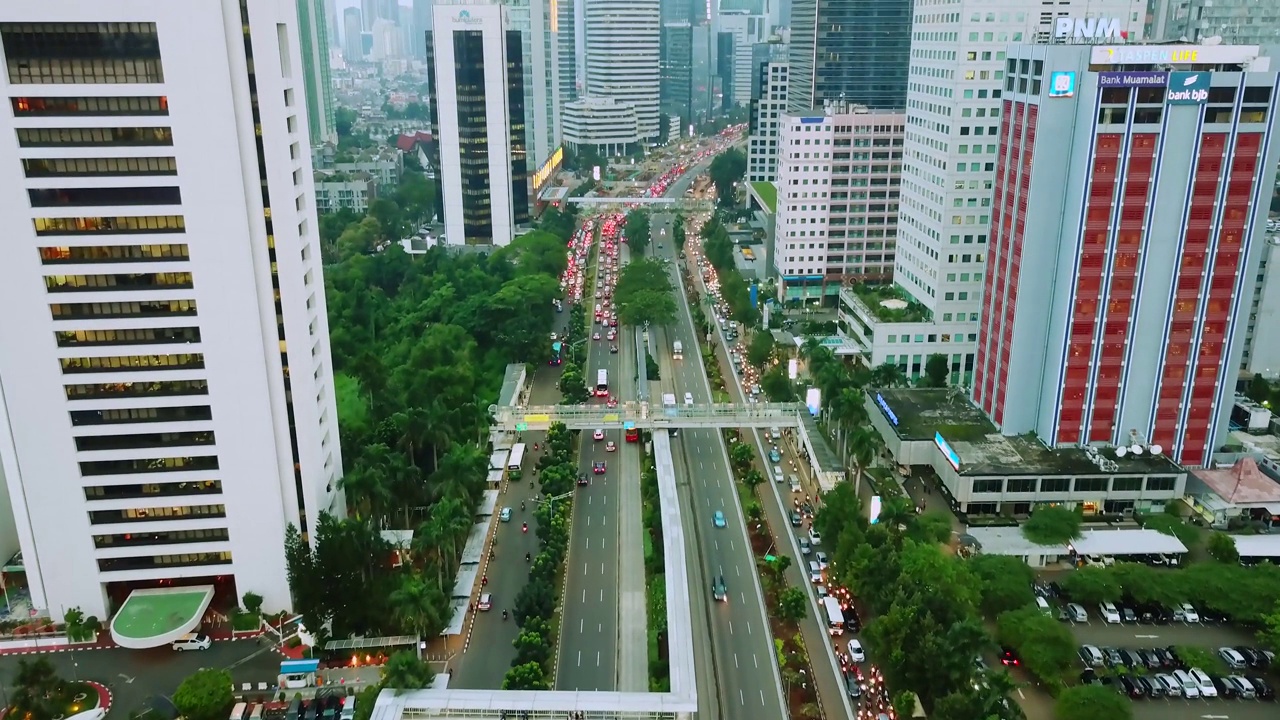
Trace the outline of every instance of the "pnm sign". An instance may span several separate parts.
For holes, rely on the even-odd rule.
[[[1128,33],[1121,29],[1120,19],[1114,18],[1057,18],[1055,22],[1054,36],[1056,40],[1077,39],[1105,39],[1121,41],[1126,39]]]

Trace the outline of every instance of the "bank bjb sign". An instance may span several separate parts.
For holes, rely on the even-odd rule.
[[[1211,76],[1209,72],[1170,72],[1166,96],[1166,104],[1171,105],[1202,105],[1208,100]]]
[[[1124,42],[1127,38],[1128,32],[1122,29],[1120,20],[1116,18],[1078,18],[1064,17],[1055,19],[1054,30],[1054,37],[1056,41],[1061,42],[1075,40],[1082,41],[1106,40],[1116,42]]]

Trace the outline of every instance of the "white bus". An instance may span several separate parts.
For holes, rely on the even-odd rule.
[[[598,370],[597,377],[597,382],[595,386],[595,395],[598,397],[605,397],[609,396],[608,382],[607,375],[607,370],[602,368]]]
[[[516,443],[511,450],[507,463],[507,471],[519,471],[521,468],[525,451],[525,444],[521,443]]]
[[[842,609],[838,600],[829,595],[822,598],[822,604],[825,610],[827,617],[829,632],[832,635],[842,635],[844,631],[844,615]]]

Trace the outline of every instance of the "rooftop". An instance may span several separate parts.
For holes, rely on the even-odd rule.
[[[1071,542],[1071,546],[1081,555],[1131,555],[1154,554],[1183,554],[1189,550],[1177,537],[1149,529],[1113,529],[1111,530],[1095,530],[1083,532],[1080,537]]]
[[[1194,476],[1205,484],[1224,500],[1236,506],[1273,504],[1280,503],[1280,484],[1264,473],[1255,460],[1247,457],[1236,462],[1232,467],[1213,469],[1199,469],[1191,471]]]
[[[932,441],[936,432],[954,450],[960,461],[960,474],[968,476],[1002,475],[1013,476],[1181,473],[1181,468],[1164,456],[1126,454],[1119,458],[1112,449],[1087,450],[1073,447],[1049,449],[1033,435],[1007,436],[1000,434],[993,424],[958,388],[928,389],[923,388],[895,389],[880,388],[869,391],[873,399],[878,395],[896,418],[897,435],[903,440]]]
[[[879,285],[859,283],[849,286],[852,292],[880,322],[924,322],[930,320],[930,314],[927,308],[916,301],[897,285]]]
[[[770,213],[776,212],[777,190],[776,186],[772,182],[757,181],[750,184],[755,193]]]
[[[212,585],[142,589],[133,591],[112,619],[110,627],[112,639],[120,646],[133,649],[145,649],[169,644],[197,628],[213,596],[214,590]]]
[[[977,541],[983,554],[989,555],[1016,556],[1036,555],[1055,556],[1068,554],[1065,544],[1051,545],[1042,545],[1031,541],[1022,532],[1021,527],[969,527],[967,533]]]

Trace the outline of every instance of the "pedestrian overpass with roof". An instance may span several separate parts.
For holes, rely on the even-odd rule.
[[[597,405],[513,406],[494,405],[489,408],[495,427],[508,431],[541,431],[556,423],[562,423],[569,429],[589,429],[634,428],[649,429],[710,428],[749,428],[798,427],[803,423],[802,416],[808,412],[804,405],[796,403],[765,403],[659,406],[644,402],[623,402],[613,408]]]

